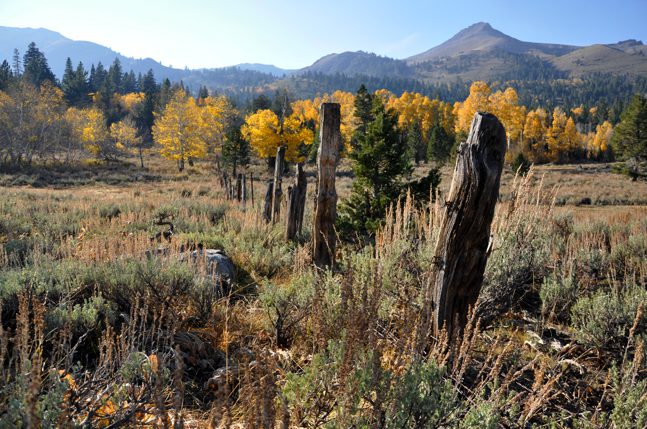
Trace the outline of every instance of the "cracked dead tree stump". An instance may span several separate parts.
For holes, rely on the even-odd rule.
[[[462,332],[466,324],[469,310],[476,303],[482,284],[487,259],[491,225],[498,196],[506,146],[506,132],[500,121],[493,114],[477,112],[474,116],[467,142],[461,143],[457,160],[434,255],[435,270],[431,279],[432,291],[432,330],[436,338],[444,327],[447,332],[450,341]]]
[[[336,218],[336,210],[337,196],[335,184],[336,169],[341,141],[340,124],[340,105],[336,103],[322,103],[320,110],[320,143],[317,156],[317,184],[313,232],[313,261],[316,266],[321,268],[334,266],[336,245],[336,236],[334,227]]]
[[[277,148],[277,154],[275,160],[275,169],[273,183],[272,205],[273,209],[271,213],[271,219],[272,223],[278,222],[280,215],[280,209],[282,193],[282,178],[285,165],[285,155],[286,149],[283,145]]]
[[[287,207],[286,211],[287,215],[286,240],[294,240],[302,231],[302,226],[306,199],[307,185],[306,176],[303,167],[303,163],[298,163],[296,166],[295,182],[292,187],[288,187]]]

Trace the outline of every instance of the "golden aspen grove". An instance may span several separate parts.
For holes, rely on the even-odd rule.
[[[510,5],[427,1],[391,2],[189,2],[152,7],[140,2],[85,3],[6,0],[0,6],[0,312],[0,428],[413,429],[647,429],[647,48],[643,2],[539,2]],[[455,29],[469,15],[493,20]]]

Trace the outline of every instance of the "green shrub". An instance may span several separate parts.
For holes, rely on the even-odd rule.
[[[121,209],[115,204],[108,204],[110,205],[105,205],[100,207],[99,210],[99,216],[104,219],[111,220],[120,216],[121,212]]]
[[[623,348],[627,340],[627,336],[636,316],[638,305],[647,302],[647,291],[640,285],[629,285],[622,289],[615,291],[606,291],[600,290],[592,295],[578,299],[572,309],[571,316],[572,323],[579,340],[592,346],[617,350]],[[645,333],[647,326],[644,315],[638,326],[637,334]]]
[[[559,279],[552,276],[544,279],[540,291],[540,296],[542,303],[542,314],[549,319],[555,318],[557,321],[567,322],[569,318],[571,309],[578,297],[578,285],[576,280],[571,276]]]

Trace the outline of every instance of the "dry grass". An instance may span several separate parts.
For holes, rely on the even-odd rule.
[[[0,327],[0,422],[31,427],[81,425],[114,427],[139,423],[165,427],[439,427],[547,427],[631,427],[643,421],[645,404],[644,309],[631,303],[647,295],[647,215],[645,183],[634,183],[599,166],[542,166],[526,179],[504,175],[502,198],[494,223],[495,247],[487,272],[487,287],[506,291],[519,300],[497,302],[497,314],[486,324],[474,316],[458,345],[430,336],[427,303],[432,251],[442,210],[439,202],[419,209],[410,201],[402,201],[390,214],[374,245],[362,249],[341,246],[339,271],[322,273],[310,267],[308,243],[284,243],[282,225],[266,225],[260,217],[261,185],[255,189],[256,204],[245,206],[225,199],[207,164],[177,175],[167,164],[152,158],[149,171],[156,181],[123,180],[115,184],[74,184],[58,189],[17,186],[0,188],[0,297],[2,316]],[[225,298],[211,295],[200,281],[204,268],[178,262],[177,252],[198,244],[224,248],[237,266],[239,280],[234,292]],[[170,243],[150,241],[160,227],[153,224],[162,211],[171,216],[177,230]],[[347,195],[351,181],[346,161],[340,166],[339,195]],[[595,316],[605,302],[618,308],[618,317],[607,321]],[[167,256],[149,259],[145,252],[162,244],[172,249]],[[601,344],[599,334],[606,331],[621,334]],[[263,165],[252,166],[257,178],[269,175]],[[578,205],[581,197],[590,197],[593,206]],[[446,170],[442,186],[450,185]],[[127,179],[138,170],[125,170]]]

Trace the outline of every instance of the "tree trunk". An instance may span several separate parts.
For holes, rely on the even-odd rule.
[[[139,151],[139,157],[142,170],[143,169],[145,168],[144,164],[143,155],[143,149],[140,145],[138,149]]]
[[[236,177],[236,186],[235,188],[236,198],[239,203],[242,199],[242,173],[239,173]]]
[[[340,126],[340,105],[336,103],[323,103],[320,108],[320,143],[317,156],[317,189],[313,233],[313,262],[318,267],[333,267],[335,260],[336,238],[334,227],[336,218],[336,209],[337,197],[335,185],[335,177],[341,139]]]
[[[431,279],[432,289],[432,328],[434,335],[438,335],[444,327],[450,340],[461,334],[466,323],[469,310],[476,302],[481,288],[488,255],[488,248],[490,241],[490,230],[499,193],[500,181],[506,148],[506,135],[504,127],[494,115],[480,112],[475,114],[467,141],[461,144],[447,201],[434,256],[435,271]]]
[[[301,234],[302,228],[304,209],[306,199],[307,183],[305,174],[302,163],[298,163],[296,167],[296,176],[294,186],[288,188],[288,197],[286,239],[289,240],[294,240],[298,234]]]
[[[263,219],[268,223],[271,221],[272,213],[272,207],[273,185],[273,181],[269,180],[267,183],[267,188],[264,201]]]
[[[246,204],[247,198],[247,179],[246,174],[243,174],[242,177],[242,198],[243,206],[247,205]]]
[[[250,193],[252,205],[253,207],[254,199],[254,180],[253,173],[250,173]]]
[[[282,178],[284,166],[284,160],[286,148],[282,146],[277,149],[277,154],[275,162],[275,167],[273,184],[274,184],[273,188],[272,205],[273,208],[271,218],[272,222],[274,223],[278,222],[280,215],[280,208],[282,192]]]

